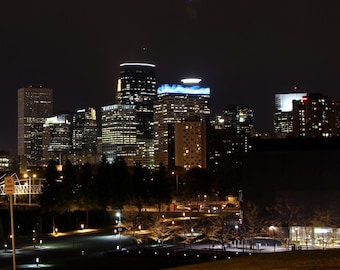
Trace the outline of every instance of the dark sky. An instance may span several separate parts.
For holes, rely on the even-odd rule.
[[[54,88],[54,112],[70,111],[89,106],[97,108],[114,103],[114,93],[119,72],[119,64],[126,61],[147,61],[157,65],[157,83],[179,83],[184,76],[196,76],[202,78],[202,83],[211,87],[212,113],[220,112],[226,104],[250,104],[255,112],[255,127],[271,130],[274,100],[274,93],[290,91],[297,85],[301,91],[322,93],[340,99],[340,1],[270,0],[266,1],[256,0],[104,0],[32,1],[0,0],[0,65],[2,102],[0,108],[3,121],[0,136],[0,148],[16,155],[17,113],[17,89],[30,85]]]

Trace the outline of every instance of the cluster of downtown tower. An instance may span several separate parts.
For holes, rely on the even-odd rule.
[[[194,78],[183,79],[181,84],[162,84],[157,87],[156,76],[156,65],[148,63],[121,63],[120,72],[114,104],[102,106],[98,120],[96,110],[92,107],[82,108],[73,113],[53,115],[53,89],[41,87],[26,87],[18,89],[18,154],[20,158],[21,170],[37,166],[46,166],[51,158],[61,162],[66,159],[71,160],[73,164],[96,163],[104,156],[107,161],[112,163],[118,158],[124,159],[128,166],[133,166],[137,163],[152,168],[162,165],[170,168],[179,167],[189,170],[195,167],[206,168],[217,163],[236,151],[246,152],[252,149],[248,139],[252,136],[273,137],[268,133],[259,133],[254,131],[254,113],[249,104],[226,105],[221,115],[210,116],[210,87],[202,86],[200,79]],[[295,93],[277,94],[275,98],[274,131],[276,136],[316,137],[335,137],[339,135],[339,102],[330,97],[317,94],[298,93],[295,88]]]
[[[169,154],[177,151],[169,151],[169,142],[174,140],[174,133],[181,133],[182,147],[185,153],[186,158],[176,159],[182,161],[181,167],[192,168],[196,166],[207,167],[206,154],[206,123],[210,116],[210,88],[199,86],[199,80],[183,80],[183,85],[156,85],[155,65],[147,63],[121,63],[120,72],[114,104],[102,106],[98,120],[96,109],[92,107],[82,108],[73,113],[53,115],[53,89],[41,87],[26,87],[18,90],[18,155],[21,159],[21,164],[25,164],[29,167],[36,166],[46,166],[51,158],[61,162],[66,159],[71,160],[73,164],[96,163],[105,155],[105,159],[111,164],[118,158],[126,160],[127,165],[132,166],[138,163],[152,168],[160,164],[169,166]],[[189,144],[183,147],[190,140]]]

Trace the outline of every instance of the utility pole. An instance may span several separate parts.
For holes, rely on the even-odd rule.
[[[10,176],[6,176],[8,177],[5,177],[5,191],[8,196],[9,196],[10,208],[11,229],[11,231],[12,249],[13,269],[14,270],[16,270],[16,263],[15,244],[15,238],[14,227],[13,208],[13,204],[14,184],[14,177]]]

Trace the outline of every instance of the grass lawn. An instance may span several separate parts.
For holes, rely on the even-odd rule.
[[[331,270],[340,269],[340,249],[334,250],[309,250],[291,252],[269,253],[246,255],[229,259],[226,259],[192,265],[170,268],[168,270],[172,269],[181,270],[200,270],[204,269],[215,270],[224,270],[228,269],[237,270],[327,270]]]

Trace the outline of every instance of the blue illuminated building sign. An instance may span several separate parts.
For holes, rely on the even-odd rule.
[[[197,85],[191,86],[186,86],[174,84],[175,85],[163,84],[165,85],[161,85],[157,90],[157,94],[159,95],[166,94],[174,94],[201,95],[210,95],[210,88],[206,87],[201,87]]]

